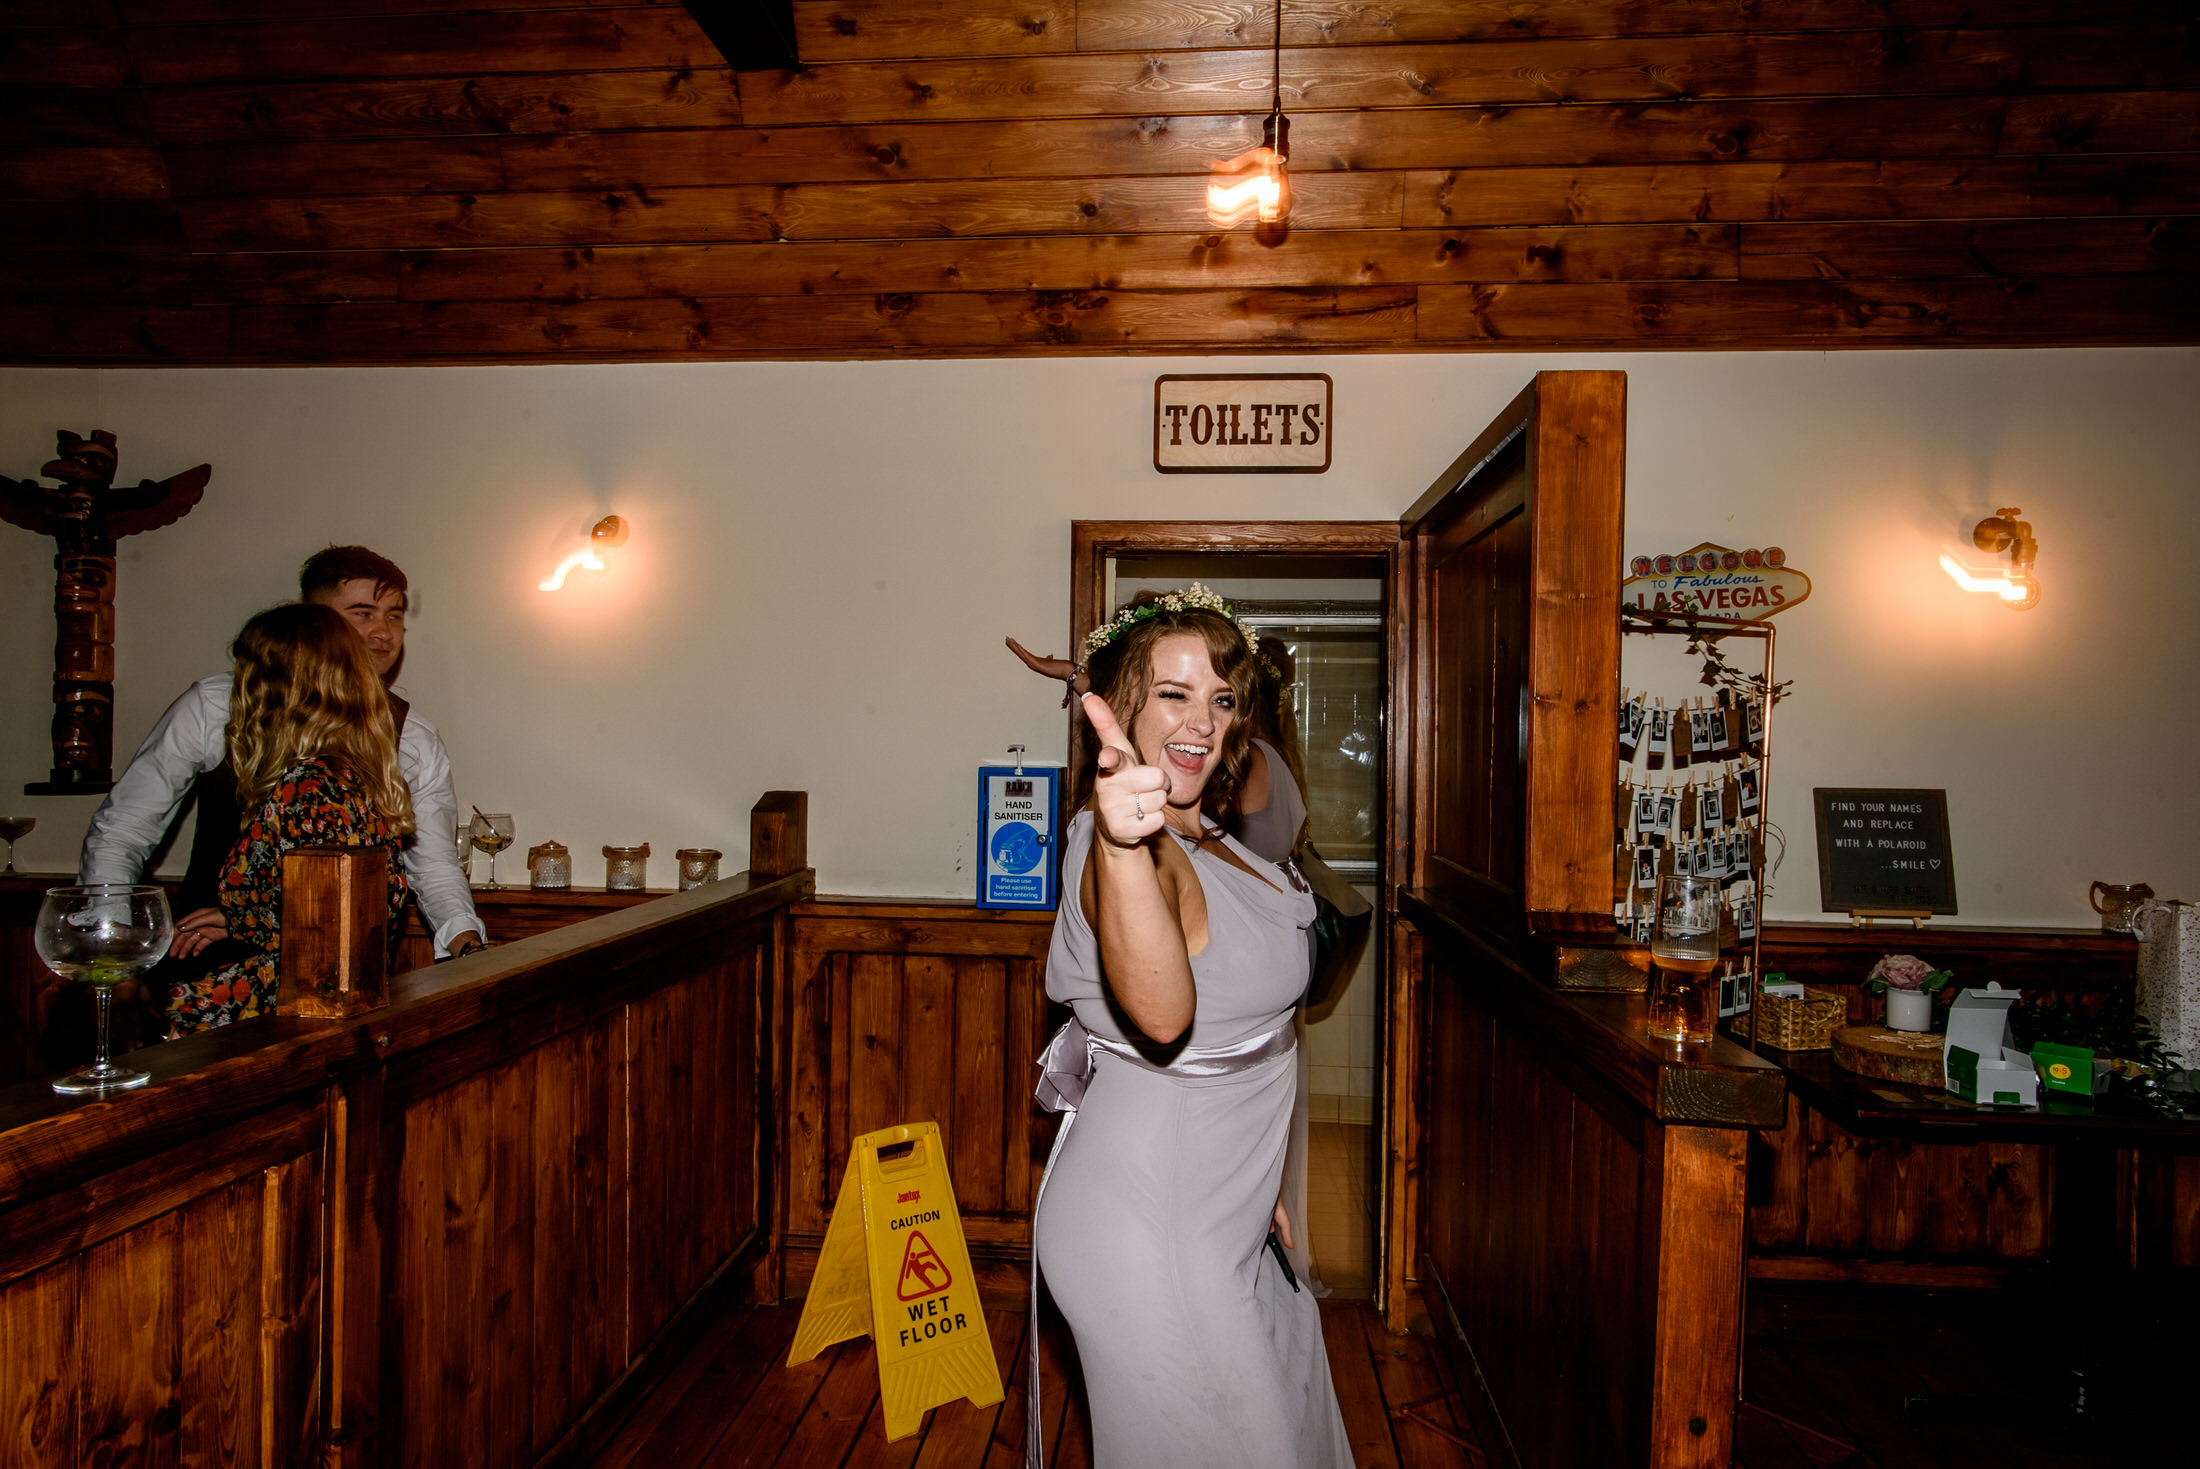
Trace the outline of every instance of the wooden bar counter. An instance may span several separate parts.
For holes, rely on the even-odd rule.
[[[1787,1090],[1779,1069],[1723,1039],[1682,1051],[1647,1036],[1644,996],[1555,990],[1521,964],[1520,950],[1426,893],[1401,893],[1400,974],[1393,998],[1414,1012],[1399,1032],[1416,1054],[1393,1058],[1394,1108],[1417,1121],[1405,1153],[1420,1160],[1417,1178],[1394,1178],[1394,1218],[1420,1221],[1420,1238],[1394,1241],[1394,1251],[1418,1262],[1418,1283],[1440,1330],[1482,1386],[1482,1441],[1505,1441],[1526,1469],[1580,1465],[1727,1466],[1738,1400],[1746,1259],[1745,1176],[1749,1130],[1782,1124]]]
[[[134,1052],[153,1085],[91,1102],[63,1100],[37,1079],[0,1091],[0,1464],[61,1466],[129,1462],[373,1465],[526,1464],[583,1460],[658,1363],[717,1302],[777,1276],[770,1220],[774,1035],[790,908],[815,886],[809,869],[751,874],[615,911],[389,980],[390,1003],[346,1021],[263,1018]]]

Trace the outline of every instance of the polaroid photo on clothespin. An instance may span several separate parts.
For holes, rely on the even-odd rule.
[[[1723,780],[1715,777],[1700,787],[1699,803],[1701,827],[1707,832],[1718,830],[1725,825],[1722,800]]]
[[[1750,753],[1761,758],[1763,754],[1764,724],[1761,699],[1752,698],[1746,701],[1746,721],[1748,746]]]
[[[1661,838],[1670,838],[1675,830],[1678,803],[1672,791],[1666,790],[1658,793],[1656,800],[1655,830]]]
[[[1658,874],[1657,849],[1646,845],[1634,848],[1634,887],[1639,890],[1651,890],[1655,888]]]
[[[1657,827],[1657,798],[1655,792],[1646,787],[1637,787],[1635,791],[1633,829],[1638,840],[1654,832]]]
[[[1756,816],[1760,808],[1757,770],[1753,765],[1744,764],[1736,776],[1739,787],[1739,811],[1744,818]]]
[[[1736,905],[1736,921],[1738,937],[1745,942],[1754,940],[1757,935],[1757,905],[1753,895],[1744,895]]]
[[[1647,767],[1652,770],[1663,770],[1671,750],[1671,715],[1660,703],[1650,713]]]
[[[1620,760],[1631,765],[1637,756],[1646,715],[1642,696],[1626,696],[1619,710],[1618,727],[1618,745]]]

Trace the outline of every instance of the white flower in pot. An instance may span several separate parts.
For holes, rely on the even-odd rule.
[[[1869,974],[1866,985],[1870,992],[1886,996],[1886,1024],[1889,1029],[1922,1032],[1931,1030],[1933,995],[1947,985],[1952,976],[1951,970],[1934,970],[1924,961],[1912,955],[1889,955],[1882,958]]]

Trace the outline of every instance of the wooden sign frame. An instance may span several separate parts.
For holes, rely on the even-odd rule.
[[[1154,381],[1153,466],[1158,473],[1278,473],[1313,474],[1326,472],[1331,464],[1334,437],[1333,382],[1327,373],[1293,374],[1163,374]],[[1319,463],[1310,455],[1318,443]]]
[[[1945,789],[1903,788],[1814,788],[1813,795],[1822,908],[1825,912],[1901,911],[1953,916],[1958,912],[1952,845],[1948,821]],[[1935,844],[1946,869],[1931,881],[1945,883],[1945,902],[1892,902],[1882,893],[1837,892],[1833,874],[1833,833],[1829,821],[1833,801],[1850,800],[1861,806],[1874,802],[1921,802],[1925,808],[1919,819],[1930,852]]]

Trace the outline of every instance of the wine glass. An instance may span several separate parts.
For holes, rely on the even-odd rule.
[[[1711,975],[1718,962],[1720,917],[1723,910],[1719,880],[1674,874],[1660,877],[1651,951],[1656,970],[1649,1003],[1649,1028],[1651,1035],[1677,1043],[1710,1040],[1717,1015],[1717,982]]]
[[[470,828],[470,836],[473,846],[489,856],[489,879],[484,885],[484,890],[500,890],[502,886],[495,879],[495,860],[497,854],[512,844],[515,830],[512,816],[507,813],[484,813],[477,810]]]
[[[7,847],[7,861],[5,867],[0,869],[0,875],[15,875],[14,854],[14,844],[16,840],[31,833],[36,824],[34,817],[10,817],[0,817],[0,840],[5,840]]]
[[[110,1009],[114,984],[146,969],[168,953],[174,930],[165,893],[159,886],[106,884],[48,889],[36,921],[34,944],[40,959],[55,973],[87,983],[93,990],[97,1015],[97,1045],[93,1065],[53,1081],[55,1092],[72,1095],[138,1088],[150,1080],[149,1073],[114,1064],[110,1059]]]

